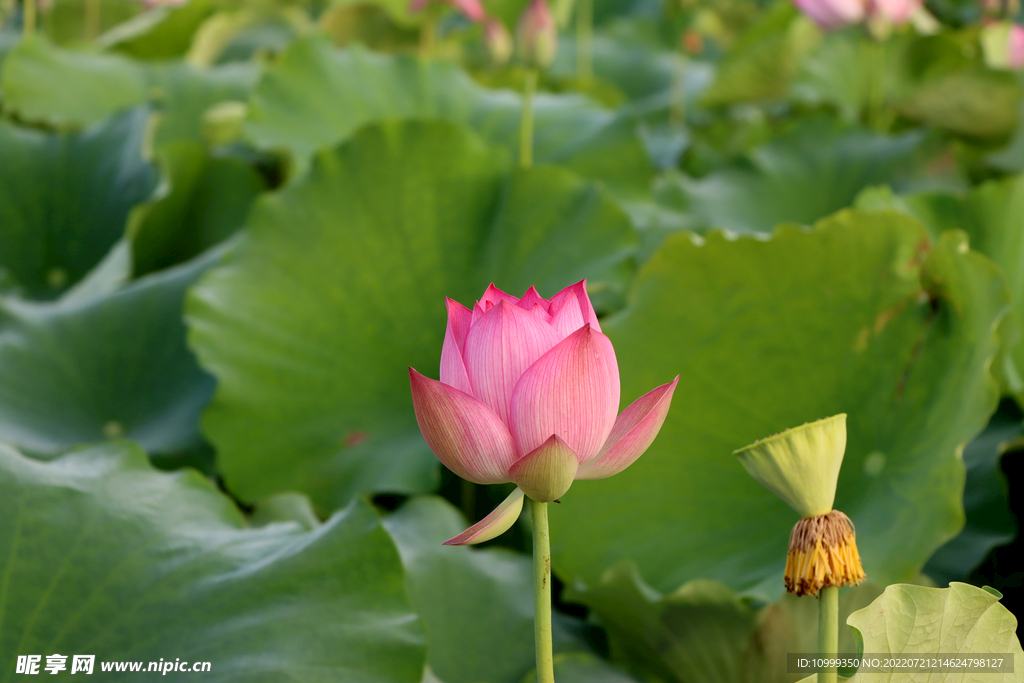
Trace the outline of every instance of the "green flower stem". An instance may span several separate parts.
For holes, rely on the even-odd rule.
[[[420,28],[420,52],[421,56],[428,59],[433,57],[436,49],[437,18],[434,16],[433,12],[428,9],[428,14]]]
[[[552,638],[551,589],[551,570],[550,547],[547,503],[537,502],[527,497],[532,520],[534,549],[535,629],[537,673],[537,683],[554,683]]]
[[[577,77],[583,81],[591,80],[593,71],[593,0],[577,0],[576,29],[576,57]]]
[[[524,80],[520,132],[520,166],[524,168],[530,168],[533,162],[533,101],[537,85],[538,73],[536,69],[531,68],[526,71]]]
[[[679,127],[685,124],[686,110],[686,84],[688,60],[685,56],[678,55],[673,65],[670,87],[670,120],[673,126]]]
[[[99,36],[101,24],[100,18],[101,14],[101,4],[100,0],[85,0],[85,27],[86,39],[90,41],[94,40]]]
[[[881,130],[885,127],[883,121],[885,98],[885,45],[880,39],[870,39],[865,47],[868,52],[868,68],[866,72],[867,82],[867,98],[866,123],[875,130]]]
[[[37,13],[36,0],[23,0],[23,35],[30,35],[35,32],[36,24],[36,17]]]
[[[819,610],[818,655],[823,658],[836,658],[838,650],[838,586],[826,586],[819,591]],[[818,683],[837,683],[837,667],[819,668]]]

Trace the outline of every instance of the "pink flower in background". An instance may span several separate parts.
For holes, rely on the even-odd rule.
[[[546,0],[532,0],[521,16],[516,31],[516,40],[520,58],[529,65],[545,68],[551,64],[556,56],[557,48],[558,32],[551,12]]]
[[[864,0],[793,0],[799,10],[824,29],[832,29],[847,25],[858,23],[864,19],[865,13]]]
[[[545,300],[531,287],[520,300],[491,285],[471,310],[448,298],[448,323],[440,363],[440,381],[430,379],[410,368],[413,402],[420,431],[437,457],[458,476],[481,485],[514,481],[518,487],[492,514],[446,544],[478,543],[501,534],[512,525],[523,507],[523,495],[547,503],[563,495],[575,479],[600,479],[618,473],[634,462],[650,446],[665,420],[678,378],[642,396],[619,415],[619,375],[613,346],[602,331],[582,281]]]
[[[1024,26],[1015,24],[1010,28],[1008,46],[1008,66],[1012,69],[1019,69],[1024,68]]]
[[[880,19],[891,25],[900,25],[909,22],[922,5],[922,0],[870,0],[868,11],[872,18]]]
[[[423,10],[429,2],[434,1],[449,5],[472,21],[478,23],[485,19],[486,13],[480,1],[481,0],[411,0],[408,8],[410,13],[416,13]]]

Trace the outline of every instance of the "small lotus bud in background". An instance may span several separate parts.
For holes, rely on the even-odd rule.
[[[533,0],[521,17],[517,28],[516,45],[520,59],[529,66],[545,68],[553,62],[557,49],[557,28],[549,8],[545,0]]]
[[[870,0],[868,10],[871,21],[882,22],[890,26],[896,26],[908,23],[921,8],[923,0]]]
[[[513,52],[513,45],[511,35],[500,20],[493,18],[487,18],[483,24],[483,30],[484,42],[492,62],[496,65],[504,65],[510,60]]]
[[[865,7],[864,0],[793,0],[798,9],[822,28],[826,30],[834,29],[861,22],[865,16]]]
[[[463,15],[471,21],[476,23],[480,23],[486,19],[486,13],[482,5],[479,0],[433,0],[439,4],[448,5]],[[411,0],[407,10],[414,14],[423,10],[432,0]]]
[[[993,21],[986,24],[981,31],[980,37],[985,63],[989,68],[1018,70],[1024,68],[1024,26],[1006,21]]]
[[[1008,66],[1012,69],[1018,70],[1024,67],[1024,26],[1015,23],[1010,30],[1008,44]]]
[[[248,106],[245,102],[237,101],[226,101],[213,106],[205,112],[202,118],[202,135],[207,144],[211,146],[219,146],[231,143],[241,138],[244,122],[248,112]]]

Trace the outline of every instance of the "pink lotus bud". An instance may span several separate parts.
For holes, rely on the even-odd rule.
[[[893,26],[905,24],[911,20],[913,16],[921,7],[923,0],[869,0],[868,14],[874,20],[879,20]]]
[[[1010,28],[1008,46],[1008,67],[1016,70],[1024,67],[1024,27],[1019,24],[1015,24]]]
[[[512,37],[501,21],[493,18],[488,18],[483,23],[484,41],[493,64],[504,65],[510,60],[513,50]]]
[[[486,14],[480,0],[433,0],[438,3],[448,5],[475,23],[479,23],[485,20]],[[417,13],[423,10],[432,0],[412,0],[407,8],[410,13]]]
[[[794,0],[798,9],[822,28],[827,30],[841,27],[847,25],[858,23],[864,19],[865,13],[865,0]]]
[[[523,494],[544,503],[564,495],[575,479],[601,479],[620,472],[634,462],[651,445],[665,419],[678,378],[642,396],[619,415],[619,378],[614,349],[600,327],[583,282],[567,287],[547,301],[532,288],[519,299],[490,286],[472,310],[447,299],[448,323],[440,363],[440,381],[432,380],[410,368],[413,402],[420,431],[437,457],[458,476],[479,484],[515,482],[518,488],[501,506],[480,522],[447,543],[452,544],[480,543],[506,531],[522,510]]]
[[[557,28],[549,8],[545,0],[533,0],[522,15],[517,28],[517,48],[521,59],[528,65],[541,68],[545,68],[553,62],[557,51]]]

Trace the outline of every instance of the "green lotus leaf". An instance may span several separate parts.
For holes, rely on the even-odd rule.
[[[125,441],[79,449],[50,462],[36,461],[0,445],[0,575],[5,577],[0,607],[0,657],[10,664],[9,677],[18,655],[53,655],[94,654],[97,681],[138,681],[139,673],[102,672],[102,662],[177,660],[211,663],[208,680],[245,683],[290,680],[321,682],[345,680],[373,683],[420,683],[425,657],[423,628],[409,604],[399,554],[371,507],[359,500],[311,532],[290,521],[250,530],[236,507],[205,478],[190,470],[169,474],[154,471],[139,448]],[[185,681],[200,677],[194,672],[170,672],[160,680]]]
[[[48,133],[0,122],[0,216],[0,291],[36,299],[54,299],[89,273],[124,235],[130,210],[152,196],[157,184],[157,170],[142,156],[149,112],[142,108],[119,114],[78,133]]]
[[[964,528],[957,536],[938,549],[925,566],[924,572],[940,586],[945,586],[955,580],[965,580],[985,559],[993,549],[1011,542],[1017,536],[1018,526],[1009,505],[1007,482],[1000,468],[1002,457],[1017,457],[1024,445],[1021,441],[1024,431],[1020,409],[1011,399],[1005,399],[983,432],[963,449],[963,458],[967,474],[963,498],[966,520]]]
[[[189,260],[225,240],[241,228],[255,198],[265,189],[263,181],[253,168],[237,159],[211,155],[200,142],[184,139],[165,142],[156,153],[166,179],[159,197],[134,215],[130,230],[135,274],[139,275],[155,271]]]
[[[114,27],[98,38],[97,43],[102,49],[113,51],[138,59],[160,60],[177,58],[186,54],[192,42],[194,33],[202,23],[216,8],[217,0],[192,0],[179,5],[167,4],[155,6],[125,22]]]
[[[640,578],[634,566],[627,562],[610,568],[594,586],[576,586],[566,596],[569,601],[587,605],[595,621],[603,626],[607,634],[612,661],[632,672],[643,680],[660,680],[675,683],[789,683],[793,677],[787,673],[787,654],[791,652],[815,652],[817,645],[817,600],[787,595],[777,602],[762,606],[741,598],[718,581],[698,579],[687,583],[666,596],[653,589]],[[870,582],[842,592],[839,609],[841,619],[867,605],[883,590]],[[853,632],[841,632],[840,650],[851,652],[857,650]]]
[[[885,188],[871,188],[861,193],[855,203],[858,208],[869,209],[897,210],[910,214],[922,221],[934,235],[949,229],[963,230],[968,235],[971,248],[988,256],[1001,267],[1013,299],[1013,313],[1002,327],[1003,345],[1000,361],[997,365],[1005,390],[1014,395],[1024,406],[1024,334],[1020,331],[1024,318],[1024,175],[1009,178],[983,183],[967,192],[945,192],[935,191],[896,195]]]
[[[929,675],[929,680],[948,681],[975,680],[996,683],[1018,683],[1024,680],[1024,654],[1016,634],[1017,620],[999,601],[999,596],[989,590],[961,583],[953,583],[946,589],[907,585],[891,585],[870,605],[850,615],[846,622],[856,631],[859,652],[877,654],[883,656],[957,654],[965,655],[1010,654],[1013,659],[1013,673],[967,673],[960,671]],[[922,673],[895,672],[885,678],[894,683],[908,683],[921,680]],[[851,683],[877,679],[878,674],[859,673],[850,679]]]
[[[238,248],[194,288],[187,306],[190,341],[202,363],[218,380],[218,390],[204,418],[204,432],[217,448],[219,465],[231,490],[248,501],[290,488],[308,493],[318,505],[330,510],[364,491],[425,492],[435,488],[438,463],[423,441],[414,418],[406,367],[435,374],[445,328],[445,296],[471,304],[491,281],[508,290],[522,292],[534,284],[545,295],[587,277],[597,301],[616,295],[629,273],[636,238],[626,218],[600,189],[563,169],[544,167],[510,173],[507,153],[488,147],[469,131],[437,122],[381,125],[366,128],[348,142],[318,154],[308,175],[285,190],[257,200]]]
[[[638,683],[636,679],[594,655],[583,652],[575,653],[556,654],[553,659],[555,679],[560,683]],[[536,683],[537,679],[535,671],[523,679],[522,683]]]
[[[259,75],[259,65],[243,63],[200,69],[181,62],[147,63],[112,54],[91,54],[62,49],[38,37],[30,37],[17,45],[5,60],[0,80],[4,95],[4,105],[24,119],[62,127],[91,125],[124,108],[152,102],[160,113],[154,143],[181,138],[201,140],[203,113],[217,103],[229,100],[245,100]]]
[[[665,181],[676,184],[675,193],[663,187],[668,203],[677,205],[705,228],[723,228],[741,233],[770,231],[777,224],[788,221],[809,224],[851,204],[859,191],[869,186],[886,183],[902,187],[909,181],[924,139],[919,132],[887,135],[846,127],[824,119],[817,118],[802,122],[786,133],[755,149],[743,160],[697,179],[678,176]]]
[[[0,440],[38,456],[53,456],[78,444],[127,435],[144,446],[157,464],[168,468],[185,462],[209,470],[211,451],[199,433],[199,419],[214,390],[213,378],[201,370],[185,343],[186,332],[182,318],[186,290],[218,256],[214,252],[184,265],[140,280],[113,291],[78,292],[58,302],[41,304],[0,299]]]
[[[578,485],[551,514],[554,564],[565,580],[596,581],[607,567],[632,557],[645,581],[667,593],[689,580],[712,577],[735,590],[773,600],[780,594],[788,539],[797,515],[748,475],[731,454],[734,449],[795,424],[846,412],[848,440],[834,504],[856,523],[858,544],[868,578],[882,584],[914,577],[934,550],[962,528],[964,468],[957,451],[981,430],[996,405],[999,390],[988,369],[998,341],[994,329],[1009,305],[1005,284],[995,263],[967,248],[964,233],[948,232],[932,243],[920,222],[900,214],[843,212],[821,222],[811,231],[783,225],[768,239],[732,238],[715,231],[702,240],[683,233],[670,238],[641,270],[624,311],[603,324],[618,352],[624,404],[677,373],[685,380],[658,438],[644,456],[619,476]]]
[[[440,119],[469,125],[491,143],[518,151],[521,98],[516,92],[489,90],[475,83],[453,63],[424,61],[413,57],[376,55],[354,47],[344,50],[334,49],[324,37],[312,36],[294,42],[274,65],[268,68],[252,96],[248,126],[249,138],[261,148],[289,150],[301,169],[316,150],[343,141],[363,125],[384,119],[417,118]],[[631,120],[601,108],[580,95],[538,95],[535,105],[535,162],[565,165],[586,177],[604,180],[617,194],[630,195],[647,192],[653,170]]]

